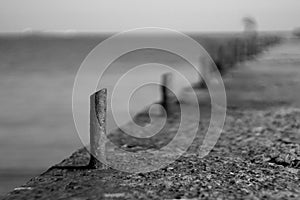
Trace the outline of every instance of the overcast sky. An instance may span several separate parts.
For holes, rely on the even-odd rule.
[[[225,31],[242,30],[241,18],[245,16],[253,16],[257,21],[259,30],[290,30],[297,26],[300,26],[300,0],[105,0],[17,0],[0,0],[0,32],[21,31],[28,29],[56,31],[60,30],[95,31],[120,31],[140,27],[162,27],[174,29],[181,31]]]

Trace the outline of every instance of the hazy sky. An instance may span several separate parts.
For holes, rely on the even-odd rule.
[[[24,29],[45,30],[67,30],[90,31],[120,31],[140,27],[150,26],[170,28],[183,31],[219,31],[242,30],[241,18],[245,16],[252,16],[257,19],[259,30],[290,30],[297,26],[300,26],[300,0],[105,0],[34,0],[0,0],[0,31],[23,31]]]

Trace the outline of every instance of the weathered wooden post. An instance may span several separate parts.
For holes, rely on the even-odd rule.
[[[243,40],[242,53],[243,57],[243,61],[246,61],[248,58],[248,48],[247,39],[244,38]]]
[[[225,68],[226,70],[232,68],[234,64],[234,52],[233,43],[230,41],[226,44],[225,49],[225,53],[224,51],[225,57],[224,55],[225,59]]]
[[[106,161],[105,147],[106,141],[106,121],[107,99],[107,89],[105,88],[98,91],[90,96],[90,156],[89,168],[96,169],[103,165],[105,166],[104,162]],[[100,161],[102,161],[102,165],[101,163]]]
[[[215,62],[216,66],[221,74],[223,73],[225,69],[224,66],[225,62],[224,61],[224,49],[223,45],[222,45],[218,47],[217,54],[217,58]]]
[[[237,60],[238,62],[242,62],[243,60],[243,41],[242,40],[238,40],[236,45],[238,46],[236,46],[237,50]]]
[[[199,60],[200,66],[201,67],[203,67],[199,69],[201,72],[201,74],[199,74],[199,80],[200,88],[202,89],[206,89],[207,87],[205,80],[209,80],[211,73],[210,75],[211,71],[211,64],[212,64],[208,57],[206,56],[200,56]]]
[[[165,110],[167,114],[167,117],[170,117],[172,110],[171,112],[172,104],[172,91],[168,88],[171,88],[172,84],[172,73],[166,73],[162,75],[161,91],[162,97],[161,104]]]
[[[240,58],[239,45],[239,41],[237,37],[233,42],[233,48],[232,46],[233,50],[232,49],[233,53],[233,56],[234,64],[236,64],[240,62]]]

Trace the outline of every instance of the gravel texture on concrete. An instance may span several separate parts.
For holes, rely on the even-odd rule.
[[[71,199],[76,200],[99,199],[176,199],[180,198],[187,199],[300,199],[300,110],[284,107],[279,109],[269,109],[269,111],[249,110],[229,110],[223,132],[216,145],[209,155],[203,158],[199,158],[199,147],[201,143],[201,134],[198,135],[193,144],[186,153],[173,163],[157,171],[137,174],[124,173],[111,169],[88,170],[50,169],[42,175],[31,180],[26,184],[8,194],[5,199]],[[88,162],[89,156],[85,149],[81,149],[58,165],[62,166],[83,165]],[[128,148],[146,148],[146,144],[132,145]],[[200,129],[204,131],[206,122],[200,122]],[[119,144],[126,143],[126,138]]]

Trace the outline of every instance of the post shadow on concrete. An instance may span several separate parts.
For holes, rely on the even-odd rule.
[[[52,169],[59,169],[74,170],[97,169],[101,167],[106,168],[105,164],[101,163],[97,158],[100,158],[101,161],[106,161],[105,150],[105,144],[106,126],[107,104],[107,89],[103,88],[90,96],[90,159],[88,165],[78,166],[54,166],[48,169],[48,171]]]
[[[77,170],[95,169],[104,168],[108,167],[102,162],[106,162],[105,148],[106,140],[105,142],[106,134],[106,127],[107,105],[107,89],[103,88],[90,96],[90,150],[89,155],[90,153],[90,159],[88,165],[76,166],[54,166],[48,169],[47,171],[54,169]],[[165,110],[167,114],[168,120],[172,116],[172,112],[174,108],[174,95],[170,88],[172,87],[172,83],[173,77],[172,73],[166,73],[162,75],[161,94],[162,98],[161,100],[161,104]],[[100,157],[100,161],[98,160]]]

